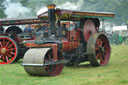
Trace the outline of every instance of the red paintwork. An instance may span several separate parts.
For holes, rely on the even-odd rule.
[[[62,46],[62,50],[63,52],[70,51],[74,49],[79,47],[79,41],[74,41],[62,40],[63,44]]]
[[[53,60],[56,61],[58,56],[57,57],[57,53],[58,55],[57,50],[58,52],[57,48],[57,44],[52,44],[52,50],[53,56]]]
[[[30,41],[30,43],[26,43],[25,46],[30,48],[36,45],[33,41],[32,43],[31,40],[27,40],[29,42]]]
[[[64,38],[62,41],[62,51],[70,51],[74,49],[79,47],[80,37],[80,32],[79,28],[76,32],[75,29],[74,29],[70,31],[67,31],[67,39],[65,40]]]

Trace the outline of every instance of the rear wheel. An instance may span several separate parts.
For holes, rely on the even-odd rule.
[[[6,36],[0,36],[0,64],[6,64],[13,63],[15,60],[17,56],[18,50],[16,42],[12,39]]]
[[[110,58],[111,50],[110,46],[109,41],[106,36],[105,34],[99,33],[97,34],[95,34],[91,35],[88,41],[87,46],[87,52],[89,53],[88,58],[90,62],[93,66],[106,65],[108,64]]]

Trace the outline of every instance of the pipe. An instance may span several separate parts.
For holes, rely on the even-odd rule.
[[[52,4],[50,4],[47,6],[48,10],[48,21],[50,26],[51,32],[51,34],[54,34],[52,35],[56,34],[55,27],[55,9],[56,5]]]

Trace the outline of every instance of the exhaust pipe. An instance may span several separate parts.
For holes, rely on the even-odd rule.
[[[56,20],[55,15],[55,9],[56,5],[54,4],[50,4],[47,6],[48,10],[48,20],[50,27],[52,36],[53,35],[57,34],[56,33],[55,28],[55,18]]]

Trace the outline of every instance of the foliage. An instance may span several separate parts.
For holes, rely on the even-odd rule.
[[[4,0],[0,0],[0,18],[3,18],[7,16],[4,14],[4,8],[3,4],[2,4]]]
[[[118,5],[117,6],[116,12],[117,16],[117,21],[118,19],[119,23],[123,22],[123,24],[128,24],[128,8],[127,10],[128,6],[128,0],[120,0],[120,4]]]

